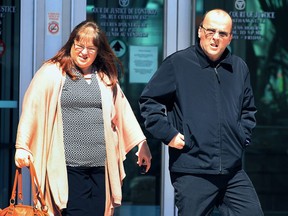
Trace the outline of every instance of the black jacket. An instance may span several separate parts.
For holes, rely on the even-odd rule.
[[[185,147],[181,150],[173,148],[169,148],[169,171],[178,172],[208,174],[228,173],[242,168],[242,157],[244,148],[250,144],[252,130],[256,124],[255,115],[256,111],[253,94],[250,82],[250,76],[248,68],[245,62],[240,58],[231,54],[227,48],[218,62],[211,62],[206,56],[198,44],[196,45],[175,53],[165,59],[160,66],[143,91],[139,101],[141,114],[145,120],[144,124],[146,128],[155,138],[160,139],[163,143],[168,144],[175,135],[179,132],[185,135]]]

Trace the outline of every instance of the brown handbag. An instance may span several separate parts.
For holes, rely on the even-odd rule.
[[[10,200],[10,205],[4,209],[0,209],[0,216],[49,216],[48,211],[48,209],[45,203],[45,201],[42,194],[36,174],[34,166],[32,162],[30,162],[30,166],[29,167],[31,179],[31,184],[33,199],[33,206],[25,205],[21,203],[23,203],[22,184],[22,172],[21,168],[16,168],[16,172],[14,182],[13,188]],[[18,186],[18,202],[16,205],[16,194],[17,184]],[[37,205],[38,200],[40,201],[41,207],[42,208],[38,208]]]

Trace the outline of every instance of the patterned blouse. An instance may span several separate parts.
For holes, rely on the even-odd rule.
[[[76,166],[87,167],[91,167],[104,166],[106,156],[104,134],[104,130],[102,108],[101,96],[97,78],[95,73],[92,74],[90,84],[88,84],[84,77],[79,74],[79,72],[75,72],[79,75],[79,79],[73,80],[66,74],[66,80],[62,90],[61,101],[63,124],[64,141],[66,162],[66,166],[78,167]]]

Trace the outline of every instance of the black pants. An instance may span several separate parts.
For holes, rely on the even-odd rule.
[[[62,215],[63,216],[103,216],[105,209],[105,167],[67,167],[68,175],[68,184],[69,188],[67,208],[63,210]]]
[[[227,175],[200,175],[177,173],[171,173],[171,179],[175,192],[175,203],[178,209],[178,216],[205,216],[210,215],[214,208],[216,206],[222,216],[263,216],[263,214],[259,200],[253,185],[244,170],[239,170],[238,172]]]

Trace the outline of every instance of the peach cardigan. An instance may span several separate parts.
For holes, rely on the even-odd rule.
[[[33,154],[35,167],[42,191],[44,192],[50,215],[60,215],[57,209],[62,209],[66,207],[68,196],[68,188],[63,139],[63,129],[61,111],[60,98],[63,85],[65,81],[65,73],[55,64],[45,63],[37,72],[33,78],[25,94],[22,107],[22,111],[18,127],[16,143],[16,148],[21,148],[29,151]],[[107,75],[103,83],[97,75],[101,92],[107,159],[105,167],[106,171],[105,175],[106,183],[106,203],[105,216],[109,216],[113,215],[114,207],[121,205],[122,193],[121,187],[125,174],[123,163],[128,152],[134,147],[146,139],[125,96],[117,84],[117,92],[115,100],[111,88],[104,83],[109,81]],[[56,203],[58,208],[54,208]]]

